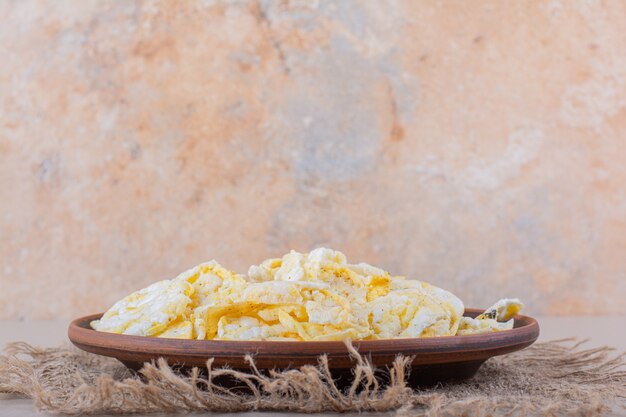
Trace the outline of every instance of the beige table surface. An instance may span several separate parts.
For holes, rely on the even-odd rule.
[[[626,317],[615,317],[596,316],[592,317],[538,317],[541,329],[540,341],[544,341],[569,337],[589,338],[588,347],[606,345],[612,346],[621,351],[626,351],[626,333],[623,329]],[[68,320],[57,321],[0,321],[0,346],[4,347],[7,342],[19,340],[40,346],[57,346],[67,341],[66,330]],[[52,416],[47,413],[36,413],[30,400],[4,394],[0,394],[0,417]],[[223,416],[268,417],[274,415],[286,416],[290,413],[268,413],[255,412],[229,414],[215,413],[210,415],[214,417]],[[327,416],[332,415],[344,417],[359,416],[390,415],[391,413],[355,413],[351,414],[323,414]],[[208,414],[180,414],[180,416],[196,416]],[[306,414],[311,417],[320,416],[319,414]],[[620,412],[616,412],[612,416],[621,416]],[[149,416],[163,416],[163,414],[152,414]],[[169,417],[179,414],[168,414]]]

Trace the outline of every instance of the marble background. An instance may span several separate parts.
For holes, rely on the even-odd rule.
[[[342,250],[354,261],[368,261],[397,273],[433,282],[458,294],[470,306],[485,306],[502,296],[518,296],[526,302],[528,314],[587,314],[626,313],[626,1],[237,1],[169,2],[24,0],[0,2],[0,287],[0,318],[40,318],[69,317],[102,310],[124,294],[211,258],[242,273],[251,264],[294,248],[305,251],[321,244]]]

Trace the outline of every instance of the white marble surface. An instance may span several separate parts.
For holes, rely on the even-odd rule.
[[[0,0],[0,317],[4,319],[49,319],[102,311],[130,292],[214,258],[225,267],[240,272],[266,258],[323,245],[339,249],[352,261],[373,263],[395,274],[432,282],[459,295],[468,306],[487,306],[503,296],[520,297],[531,315],[626,314],[626,145],[626,1],[487,1],[371,0],[227,1]]]

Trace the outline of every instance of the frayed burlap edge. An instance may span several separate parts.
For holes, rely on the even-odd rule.
[[[225,368],[213,369],[212,360],[207,361],[207,372],[201,373],[197,368],[187,375],[181,374],[161,360],[144,366],[139,375],[134,375],[115,360],[86,353],[71,347],[39,349],[22,342],[9,343],[0,359],[0,392],[20,394],[32,398],[37,409],[62,414],[132,413],[196,411],[229,412],[259,410],[308,412],[383,411],[397,410],[398,415],[438,417],[455,415],[474,416],[495,416],[566,415],[597,416],[610,409],[626,410],[626,376],[624,356],[607,347],[584,349],[571,338],[557,341],[536,344],[522,351],[489,360],[473,379],[459,384],[442,385],[430,389],[414,390],[407,385],[407,374],[410,358],[398,356],[388,371],[388,383],[381,383],[372,365],[349,345],[355,364],[352,383],[346,389],[340,389],[332,378],[326,356],[320,356],[318,365],[264,374],[258,371],[251,356],[246,357],[251,371],[243,372]],[[217,377],[235,378],[247,391],[227,389],[215,382]]]

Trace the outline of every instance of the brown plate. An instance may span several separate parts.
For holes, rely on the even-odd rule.
[[[322,342],[186,340],[124,335],[94,331],[90,326],[91,321],[100,318],[102,314],[95,314],[73,320],[68,329],[68,335],[73,344],[84,351],[116,358],[130,368],[137,370],[145,363],[163,356],[170,365],[186,367],[204,367],[208,358],[214,358],[214,367],[227,366],[236,369],[250,369],[244,358],[246,354],[253,354],[259,369],[286,369],[308,364],[317,364],[318,355],[327,354],[331,368],[339,377],[355,365],[343,342],[329,341]],[[517,351],[530,345],[539,337],[539,326],[536,320],[528,316],[516,315],[514,328],[510,330],[476,335],[358,341],[353,342],[354,347],[379,367],[390,366],[398,353],[412,358],[411,383],[417,385],[429,385],[434,383],[465,379],[473,376],[482,364],[491,357]],[[472,318],[479,314],[485,309],[465,309],[465,315]]]

